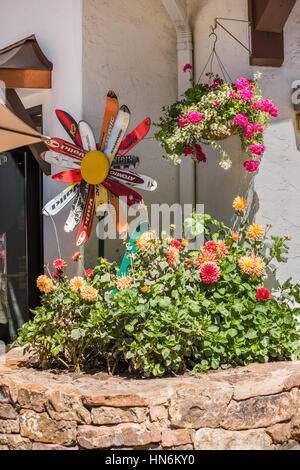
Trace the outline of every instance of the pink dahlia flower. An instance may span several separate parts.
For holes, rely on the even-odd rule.
[[[201,268],[200,272],[201,278],[204,283],[209,284],[214,283],[218,281],[220,277],[221,271],[218,265],[214,262],[205,262]]]

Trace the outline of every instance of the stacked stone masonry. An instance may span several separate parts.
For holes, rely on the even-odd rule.
[[[108,375],[104,373],[74,375],[36,370],[25,364],[18,350],[12,350],[0,366],[0,450],[25,450],[122,449],[237,450],[300,450],[300,362],[287,362],[251,365],[246,367],[196,376],[187,375],[158,379],[134,379]]]

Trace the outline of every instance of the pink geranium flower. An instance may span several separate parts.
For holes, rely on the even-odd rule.
[[[243,164],[244,168],[249,172],[254,172],[258,170],[259,165],[259,161],[251,160],[247,161],[246,160]]]
[[[256,155],[260,156],[265,152],[265,148],[264,144],[257,144],[256,142],[252,142],[252,143],[249,147],[250,151]]]
[[[234,119],[234,125],[238,125],[244,127],[248,126],[249,122],[249,118],[242,113],[236,115]]]
[[[196,111],[192,111],[187,115],[186,119],[188,123],[197,123],[201,122],[202,118],[202,114],[200,112]]]
[[[192,147],[189,146],[185,148],[183,154],[186,156],[190,155],[192,152]]]
[[[186,72],[188,70],[192,70],[192,65],[190,64],[185,64],[185,66],[183,68],[183,72]]]
[[[248,87],[249,83],[250,82],[246,79],[242,77],[240,78],[236,81],[236,88],[239,90],[241,90],[247,87]]]
[[[188,124],[187,123],[181,116],[178,118],[178,123],[180,127],[184,127]]]

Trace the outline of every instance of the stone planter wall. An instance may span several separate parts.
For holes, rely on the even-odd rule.
[[[0,450],[13,449],[39,450],[44,449],[178,449],[182,450],[227,449],[300,449],[300,362],[289,362],[257,365],[193,377],[187,375],[172,378],[141,380],[109,376],[105,373],[69,375],[39,371],[26,367],[11,351],[5,364],[0,365]]]

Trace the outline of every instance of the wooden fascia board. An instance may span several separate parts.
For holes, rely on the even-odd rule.
[[[29,88],[46,89],[50,89],[52,85],[52,74],[51,70],[42,70],[26,69],[4,68],[0,68],[0,80],[5,83],[6,88]]]

